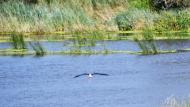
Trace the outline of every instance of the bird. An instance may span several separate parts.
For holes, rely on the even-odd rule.
[[[78,77],[87,75],[89,79],[90,78],[91,78],[95,75],[110,76],[108,75],[110,74],[100,73],[82,73],[84,74],[80,74],[73,77],[73,78],[77,78]]]

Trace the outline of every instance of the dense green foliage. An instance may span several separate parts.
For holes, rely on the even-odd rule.
[[[155,19],[155,23],[154,26],[155,30],[161,31],[168,30],[178,31],[179,30],[185,30],[183,31],[190,29],[190,11],[188,10],[183,10],[181,11],[171,11],[165,12],[167,11],[162,12],[160,18],[159,17],[156,21]]]
[[[153,24],[155,19],[156,19],[160,16],[156,13],[154,13],[148,10],[132,9],[130,10],[129,10],[118,15],[115,20],[116,20],[116,22],[118,26],[119,30],[124,30],[122,31],[129,30],[135,30],[142,29],[144,27],[149,27],[147,26],[151,27]]]
[[[167,11],[161,11],[160,13],[154,12],[148,10],[132,9],[133,10],[129,10],[118,15],[115,20],[118,26],[119,30],[124,30],[122,31],[129,30],[139,30],[150,29],[158,31],[171,31],[185,30],[189,30],[190,26],[190,13],[189,9],[186,9],[178,11],[173,10]]]

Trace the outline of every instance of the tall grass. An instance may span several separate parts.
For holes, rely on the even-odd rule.
[[[27,49],[26,42],[25,44],[24,36],[21,34],[14,34],[12,35],[11,36],[11,42],[13,49]]]
[[[122,31],[129,30],[141,30],[146,28],[159,31],[170,30],[184,30],[182,29],[189,30],[190,28],[190,18],[189,20],[190,14],[189,9],[178,11],[162,11],[159,13],[152,11],[151,12],[152,0],[33,0],[29,0],[33,2],[39,1],[35,4],[26,3],[21,1],[29,1],[27,0],[7,0],[7,2],[0,3],[0,32],[37,32],[37,33],[62,31],[67,32],[78,31],[101,30],[124,30]],[[123,12],[126,8],[127,12]],[[116,24],[115,22],[111,19],[115,19]],[[120,13],[118,12],[123,11]]]
[[[150,30],[147,30],[143,32],[142,35],[142,39],[140,40],[136,37],[134,37],[134,41],[138,44],[139,48],[142,50],[142,54],[146,55],[153,54],[158,54],[158,51],[154,42],[153,33],[152,34]]]
[[[39,3],[34,5],[30,4],[27,4],[18,0],[13,0],[15,1],[8,0],[8,2],[4,2],[0,4],[0,32],[48,32],[63,31],[67,32],[68,31],[78,31],[96,29],[97,24],[95,23],[102,21],[97,21],[97,16],[93,14],[97,14],[97,10],[107,8],[114,8],[120,6],[121,6],[125,7],[127,3],[127,0],[39,0]]]
[[[12,31],[25,32],[44,32],[61,31],[69,29],[70,26],[73,25],[81,24],[85,26],[86,25],[92,24],[93,22],[87,14],[80,8],[74,8],[67,6],[62,6],[58,4],[54,4],[54,6],[51,6],[51,9],[47,6],[45,4],[37,5],[27,5],[22,2],[16,2],[11,1],[13,2],[8,2],[0,4],[0,19],[1,17],[0,24],[0,31],[7,31],[14,32]]]
[[[149,9],[152,8],[152,1],[154,0],[128,0],[129,4],[130,7],[133,8],[145,9]]]

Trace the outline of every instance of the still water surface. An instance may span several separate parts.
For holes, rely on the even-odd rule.
[[[179,99],[185,100],[189,98],[190,94],[190,53],[186,52],[187,53],[166,54],[146,56],[127,55],[121,54],[110,55],[72,56],[58,56],[54,55],[50,56],[38,57],[29,56],[23,57],[16,57],[6,56],[0,57],[0,106],[3,107],[159,107],[164,100],[170,96],[174,96]],[[98,72],[110,74],[110,76],[96,76],[91,79],[86,78],[88,77],[72,78],[76,75],[85,72]]]
[[[69,56],[53,55],[41,57],[27,56],[22,57],[2,56],[0,58],[0,107],[160,107],[162,104],[168,97],[173,96],[178,99],[182,100],[186,100],[190,99],[190,52],[184,52],[186,53],[165,54],[144,56],[140,55],[112,54],[114,55]],[[95,50],[102,50],[103,45],[110,50],[122,50],[139,51],[137,44],[131,41],[124,41],[98,41],[96,46],[91,48]],[[168,41],[160,40],[155,42],[157,48],[163,50],[168,50],[189,48],[190,44],[189,40],[172,40]],[[42,45],[48,50],[52,50],[54,51],[70,49],[66,46],[64,42],[42,42]],[[86,78],[88,77],[73,78],[74,76],[86,72],[92,73],[93,72],[107,73],[111,76],[96,76],[91,79]],[[0,43],[0,49],[5,49],[11,47],[10,43]]]

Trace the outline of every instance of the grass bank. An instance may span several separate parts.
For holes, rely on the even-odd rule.
[[[181,31],[190,32],[190,8],[183,8],[167,10],[163,10],[155,11],[152,6],[151,2],[152,0],[99,0],[38,0],[38,3],[34,4],[23,2],[23,0],[7,0],[7,2],[0,2],[0,33],[7,33],[18,32],[34,34],[38,35],[45,34],[50,34],[54,33],[58,34],[62,34],[74,32],[104,31],[110,31],[114,32],[123,31],[132,31],[134,32],[139,31],[143,31],[147,29],[157,32],[177,31]]]
[[[123,10],[126,9],[127,5],[127,0],[55,0],[50,3],[43,2],[43,0],[37,4],[27,4],[21,1],[17,0],[11,1],[9,0],[8,2],[4,2],[0,3],[0,32],[34,32],[38,34],[40,34],[46,32],[71,32],[78,31],[103,30],[108,30],[113,31],[117,29],[117,27],[113,24],[112,17],[114,17],[118,12]]]

